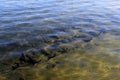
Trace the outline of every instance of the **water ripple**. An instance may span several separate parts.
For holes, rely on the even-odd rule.
[[[46,46],[47,45],[57,45],[60,43],[64,43],[71,42],[77,40],[89,41],[92,37],[96,36],[100,33],[102,32],[106,32],[107,30],[120,29],[120,4],[120,0],[114,1],[116,0],[101,0],[97,1],[93,0],[11,0],[1,0],[0,5],[1,8],[0,11],[0,53],[19,52],[28,50],[34,47],[35,48],[42,48]],[[80,35],[82,34],[83,36]]]

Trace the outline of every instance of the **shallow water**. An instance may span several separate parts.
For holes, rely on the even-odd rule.
[[[0,61],[1,59],[0,66],[0,80],[9,80],[7,79],[16,80],[46,80],[76,80],[119,80],[120,72],[120,25],[120,0],[101,0],[97,1],[93,0],[0,0]],[[33,58],[29,60],[37,59],[40,62],[33,65],[29,62],[28,54]],[[27,59],[25,58],[27,62],[21,63],[19,57],[23,53]],[[19,63],[19,67],[14,70],[10,69],[18,65],[16,64]],[[10,60],[8,61],[5,60]]]
[[[62,1],[64,0],[46,0],[48,1],[40,0],[30,0],[32,1],[24,0],[14,0],[10,1],[6,0],[1,0],[0,5],[1,8],[0,11],[0,52],[2,55],[5,54],[11,54],[13,53],[18,54],[25,51],[29,50],[32,48],[39,49],[55,43],[51,41],[51,38],[56,37],[54,36],[63,37],[59,39],[62,39],[64,42],[64,37],[74,37],[75,35],[79,36],[78,34],[79,32],[88,33],[99,33],[114,29],[120,29],[120,15],[119,17],[120,11],[120,1],[118,0],[117,1],[111,0],[102,0],[98,1],[92,0],[71,0],[73,1],[68,0]]]

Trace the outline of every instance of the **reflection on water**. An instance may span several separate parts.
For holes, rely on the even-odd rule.
[[[0,80],[57,80],[55,79],[62,80],[115,80],[119,80],[120,72],[120,32],[120,15],[119,17],[120,11],[120,0],[114,1],[116,0],[101,0],[97,1],[93,0],[53,0],[30,0],[32,1],[26,0],[18,0],[20,1],[14,0],[10,1],[6,0],[1,0],[0,5],[1,9],[0,10],[0,64]]]

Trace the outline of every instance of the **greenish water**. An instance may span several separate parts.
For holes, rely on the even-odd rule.
[[[41,0],[34,0],[28,1],[18,0],[20,1],[15,0],[11,1],[5,0],[1,0],[0,5],[1,9],[0,10],[0,64],[0,80],[119,80],[120,78],[120,26],[119,28],[120,22],[120,10],[119,12],[120,6],[119,7],[120,1],[110,0],[100,0],[98,1],[92,0],[45,0],[47,1]]]

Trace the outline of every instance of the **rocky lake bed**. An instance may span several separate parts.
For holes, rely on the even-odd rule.
[[[120,0],[0,0],[0,80],[119,80],[120,78]]]
[[[113,30],[111,31],[105,32],[100,34],[86,42],[84,39],[76,39],[79,41],[74,40],[64,43],[60,42],[62,43],[58,45],[57,44],[58,43],[53,43],[51,46],[44,47],[46,48],[39,50],[32,49],[19,55],[20,56],[15,56],[6,60],[4,60],[0,61],[0,80],[46,80],[57,80],[55,79],[62,80],[67,80],[65,79],[74,80],[84,80],[88,79],[91,80],[95,79],[100,80],[117,80],[119,79],[120,71],[120,45],[117,44],[120,44],[119,39],[120,41],[120,35],[119,30]],[[92,36],[89,35],[84,33],[84,35],[82,32],[82,37],[86,35],[88,37],[87,38]],[[55,38],[58,37],[57,35]],[[56,44],[56,47],[55,48],[55,44]]]

